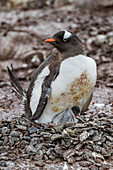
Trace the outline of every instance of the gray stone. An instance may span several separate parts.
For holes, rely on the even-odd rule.
[[[9,146],[0,146],[0,153],[7,152],[9,148]]]
[[[26,150],[29,156],[31,155],[35,155],[37,152],[35,148],[33,146],[29,145],[27,147],[26,145]]]
[[[15,142],[18,142],[19,140],[19,138],[15,137],[11,137],[11,140]]]
[[[9,133],[10,129],[6,127],[2,127],[2,133],[4,134],[5,133]]]
[[[55,156],[51,155],[49,155],[49,157],[51,160],[55,160]]]
[[[31,132],[30,137],[38,137],[38,134],[36,133],[32,133]]]
[[[37,140],[39,140],[37,138],[33,138],[30,143],[30,144],[34,146],[35,145],[37,144]]]
[[[49,157],[50,155],[53,150],[53,148],[49,148],[46,153]]]
[[[96,142],[100,140],[101,140],[102,135],[100,134],[98,134],[93,137],[93,141]]]
[[[81,143],[82,142],[88,138],[89,137],[89,133],[86,131],[85,131],[79,135],[80,139]]]
[[[58,134],[54,134],[51,138],[52,141],[59,140],[57,139],[62,139],[63,137],[63,136]]]
[[[84,167],[88,167],[92,165],[92,162],[86,161],[81,161],[79,164]]]
[[[15,137],[19,137],[20,135],[21,134],[17,131],[12,131],[10,134],[10,136]]]
[[[106,138],[110,140],[112,143],[113,141],[113,137],[109,136],[106,135]]]
[[[64,160],[66,160],[74,155],[75,155],[75,150],[74,149],[70,149],[66,151],[63,153]]]
[[[34,164],[37,166],[40,166],[41,167],[45,165],[44,161],[42,160],[38,161]]]
[[[75,158],[73,156],[67,159],[67,160],[69,164],[73,164],[75,162]]]
[[[4,138],[4,142],[3,142],[5,146],[8,142],[8,137],[6,135]]]
[[[4,142],[0,140],[0,147],[3,143]]]
[[[31,140],[31,137],[29,136],[23,136],[23,139],[27,140]]]
[[[26,131],[27,129],[27,127],[22,125],[16,125],[17,128],[23,131]]]
[[[14,168],[15,167],[15,163],[8,161],[6,163],[7,167]]]
[[[28,131],[30,134],[35,133],[37,132],[37,128],[35,127],[30,127],[29,126]]]
[[[53,135],[51,133],[47,132],[41,132],[39,136],[47,137],[51,137]]]
[[[56,154],[61,158],[63,155],[62,151],[60,147],[56,145],[54,151],[55,149]]]

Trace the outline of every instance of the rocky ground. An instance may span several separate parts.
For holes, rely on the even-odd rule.
[[[84,7],[78,7],[74,4],[58,8],[51,8],[45,7],[41,9],[24,11],[16,10],[5,12],[0,12],[0,115],[1,119],[0,124],[0,168],[3,169],[7,167],[14,169],[64,169],[108,169],[113,169],[113,152],[112,148],[113,138],[113,79],[113,7],[99,7],[95,9]],[[82,117],[85,123],[71,124],[58,126],[50,124],[46,125],[32,123],[25,119],[20,103],[12,93],[6,66],[8,66],[12,63],[24,88],[27,88],[30,80],[34,71],[50,52],[53,47],[47,44],[42,43],[42,39],[47,36],[50,36],[56,32],[63,29],[73,31],[80,37],[86,48],[86,54],[94,58],[97,64],[98,74],[97,83],[94,92],[93,99],[88,110],[84,116]]]

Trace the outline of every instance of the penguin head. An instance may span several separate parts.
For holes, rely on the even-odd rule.
[[[55,48],[56,47],[60,53],[63,53],[69,56],[80,54],[84,54],[84,47],[82,43],[78,37],[77,38],[76,34],[73,33],[68,31],[62,31],[58,32],[51,37],[46,38],[42,41],[52,44]]]
[[[71,108],[73,113],[74,113],[75,116],[78,116],[80,112],[80,108],[78,106],[74,106]]]

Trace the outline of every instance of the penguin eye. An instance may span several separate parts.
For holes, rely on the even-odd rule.
[[[68,38],[63,39],[64,42],[67,42],[68,40]]]

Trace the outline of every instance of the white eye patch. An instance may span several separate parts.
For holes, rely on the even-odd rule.
[[[66,31],[65,32],[63,38],[64,41],[68,39],[72,34],[70,32]]]

